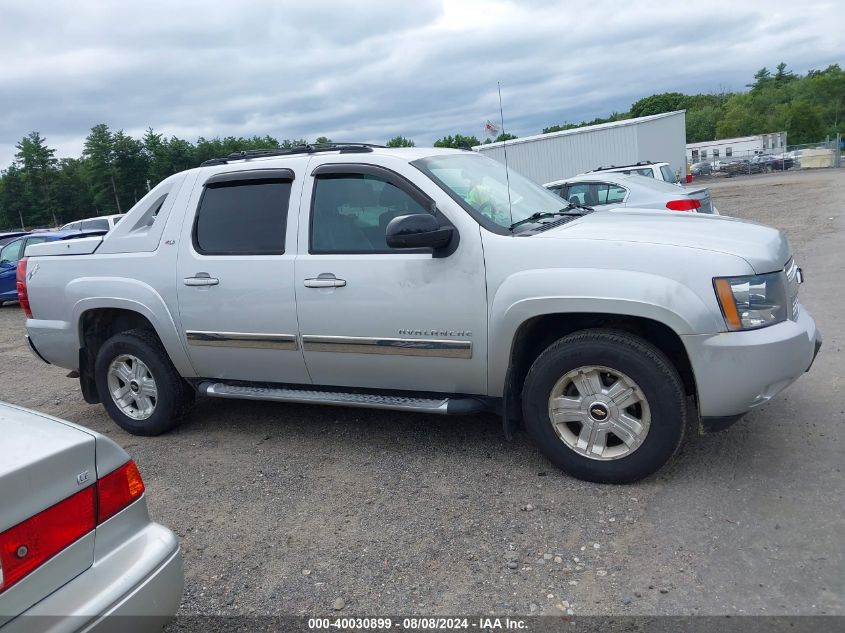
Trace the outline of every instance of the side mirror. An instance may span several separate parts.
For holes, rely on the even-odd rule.
[[[435,216],[425,213],[399,216],[391,220],[387,225],[385,237],[387,245],[391,248],[401,249],[414,248],[423,248],[427,247],[437,249],[447,246],[452,239],[454,228],[441,226]]]

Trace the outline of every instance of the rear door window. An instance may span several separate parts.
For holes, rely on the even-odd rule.
[[[284,253],[286,224],[292,184],[290,179],[262,179],[226,181],[207,185],[201,200],[195,221],[193,237],[195,248],[199,253],[209,255],[260,255]]]
[[[617,204],[623,201],[627,192],[624,188],[608,183],[576,183],[569,186],[566,195],[566,199],[577,204],[594,207],[609,204]]]

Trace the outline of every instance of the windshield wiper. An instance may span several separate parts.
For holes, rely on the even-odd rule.
[[[576,202],[572,202],[570,201],[565,209],[575,208],[584,210],[588,212],[594,212],[595,210],[594,208],[589,206],[580,204]]]
[[[537,212],[522,220],[515,222],[510,225],[509,230],[512,231],[517,227],[525,224],[537,222],[539,220],[552,217],[572,215],[577,216],[585,215],[585,213],[573,212],[569,210],[574,209],[578,209],[587,212],[591,212],[595,209],[589,207],[570,202],[567,206],[557,211],[551,212]]]

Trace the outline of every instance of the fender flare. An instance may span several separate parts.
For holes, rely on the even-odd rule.
[[[178,329],[170,309],[161,295],[151,286],[136,279],[120,277],[80,277],[69,283],[66,290],[68,298],[72,305],[71,322],[76,325],[79,348],[83,345],[81,327],[83,314],[91,310],[112,308],[126,310],[140,314],[150,322],[177,371],[184,377],[193,377],[195,373],[182,341],[178,334]]]
[[[706,305],[699,295],[677,281],[656,275],[634,271],[594,269],[547,269],[521,272],[507,278],[499,287],[491,303],[488,354],[488,395],[500,396],[504,393],[506,377],[511,360],[513,342],[518,331],[526,322],[536,317],[559,314],[601,314],[642,318],[657,322],[669,328],[679,336],[699,332],[718,331],[724,327],[711,307]]]

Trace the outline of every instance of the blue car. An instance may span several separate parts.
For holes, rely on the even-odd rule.
[[[43,242],[72,239],[104,234],[108,231],[99,230],[93,231],[64,230],[29,233],[11,240],[0,249],[0,306],[4,301],[17,301],[16,273],[17,263],[22,258],[26,249],[29,245]]]

